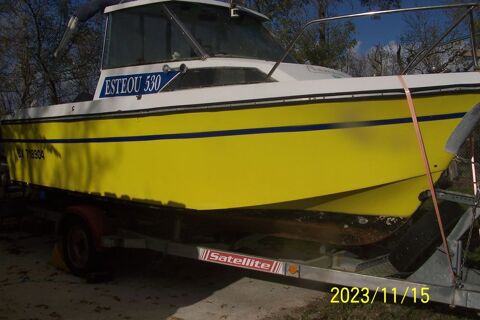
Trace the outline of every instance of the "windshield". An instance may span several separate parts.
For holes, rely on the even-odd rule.
[[[263,25],[261,20],[244,12],[240,12],[240,16],[236,18],[231,18],[229,10],[222,7],[187,3],[176,2],[168,4],[169,6],[198,42],[206,51],[211,56],[227,56],[253,58],[272,61],[277,61],[283,54],[285,49],[280,46]],[[295,62],[293,58],[289,57],[284,62]]]
[[[105,44],[103,68],[114,68],[179,60],[198,59],[199,57],[193,46],[177,24],[170,18],[163,8],[164,4],[159,3],[115,11],[110,14]],[[263,26],[261,20],[241,11],[239,18],[231,18],[228,8],[194,3],[171,2],[168,6],[205,51],[211,56],[219,56],[242,57],[274,61],[278,60],[282,55],[284,50]],[[295,62],[290,56],[285,62]]]
[[[141,6],[126,10],[116,11],[109,16],[109,22],[104,57],[103,68],[113,68],[177,60],[182,59],[190,59],[198,56],[183,36],[181,30],[176,24],[166,17],[161,5],[152,5],[150,6]]]

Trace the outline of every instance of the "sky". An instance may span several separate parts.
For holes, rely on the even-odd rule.
[[[403,13],[405,14],[395,14],[385,15],[379,19],[373,19],[368,17],[364,18],[359,18],[352,20],[356,24],[357,38],[360,42],[358,50],[363,53],[373,46],[379,44],[385,45],[392,40],[399,40],[400,35],[405,31],[406,27],[405,19],[406,19],[413,14]],[[359,6],[357,1],[352,2],[355,3],[343,4],[336,9],[336,15],[358,13],[367,11],[369,10],[364,7]],[[435,5],[440,5],[442,1],[434,0],[402,0],[401,8]],[[442,11],[438,11],[430,11],[434,18],[441,21],[442,17]]]

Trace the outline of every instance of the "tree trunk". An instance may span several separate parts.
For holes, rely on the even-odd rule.
[[[326,18],[327,14],[327,0],[317,0],[318,8],[318,18],[321,19]],[[322,23],[319,26],[319,41],[320,45],[322,45],[326,44],[327,40],[326,29],[326,24]]]

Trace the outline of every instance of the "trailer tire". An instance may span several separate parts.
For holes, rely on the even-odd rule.
[[[91,230],[87,223],[82,219],[77,217],[73,217],[67,220],[63,230],[62,249],[63,257],[67,266],[73,275],[84,277],[90,273],[94,272],[98,269],[99,263],[99,254],[96,249]]]

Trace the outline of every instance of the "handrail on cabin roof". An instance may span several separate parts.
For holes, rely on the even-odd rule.
[[[293,48],[296,43],[308,27],[315,24],[329,23],[333,21],[358,18],[362,17],[377,16],[389,14],[401,13],[417,11],[435,10],[442,9],[467,8],[466,12],[459,18],[455,22],[440,38],[437,42],[428,49],[417,54],[401,74],[405,74],[417,65],[435,48],[439,45],[442,40],[446,37],[469,15],[470,19],[470,34],[472,50],[472,57],[474,61],[474,67],[478,69],[478,60],[476,50],[475,29],[474,25],[473,10],[480,6],[480,3],[465,3],[463,4],[456,4],[433,6],[426,6],[411,8],[406,8],[376,11],[338,16],[312,20],[303,25],[289,44],[282,57],[277,61],[268,74],[266,79],[269,79],[274,73],[279,66],[286,58]],[[422,54],[421,59],[418,59],[420,54]]]

